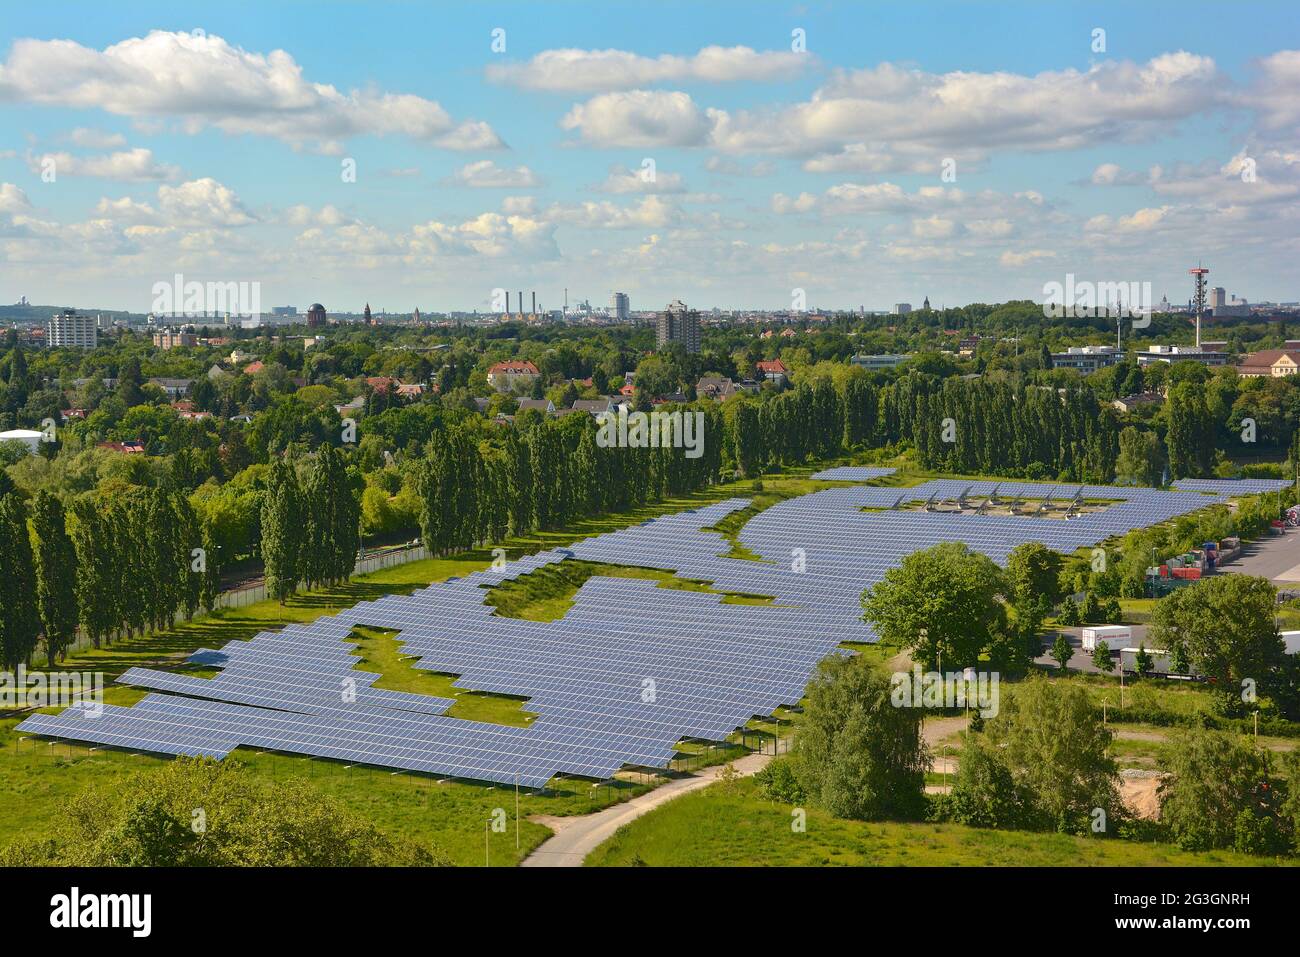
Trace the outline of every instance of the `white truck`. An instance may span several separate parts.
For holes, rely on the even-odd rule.
[[[1112,652],[1116,651],[1132,640],[1132,627],[1124,625],[1108,625],[1104,626],[1093,626],[1083,627],[1081,634],[1083,651],[1095,651],[1097,641],[1104,641]]]

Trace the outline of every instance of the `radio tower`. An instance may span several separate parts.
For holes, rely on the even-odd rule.
[[[1195,293],[1193,301],[1193,306],[1195,318],[1196,336],[1196,348],[1200,349],[1201,318],[1206,306],[1206,277],[1209,272],[1208,268],[1199,266],[1188,271],[1195,277]]]

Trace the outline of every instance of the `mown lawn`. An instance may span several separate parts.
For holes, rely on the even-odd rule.
[[[1229,852],[1191,854],[1169,845],[1029,832],[981,830],[952,824],[858,822],[837,819],[815,809],[806,809],[806,833],[793,830],[793,808],[762,799],[752,779],[730,785],[716,784],[676,799],[624,827],[588,857],[587,866],[1055,866],[1188,866],[1272,864],[1276,861]]]

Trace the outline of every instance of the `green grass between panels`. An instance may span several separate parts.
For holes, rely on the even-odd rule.
[[[527,727],[538,715],[525,711],[526,697],[490,693],[455,687],[457,675],[438,673],[416,668],[402,652],[402,641],[398,632],[358,625],[353,631],[351,639],[363,656],[355,669],[382,675],[372,686],[381,689],[456,699],[456,703],[444,713],[450,717],[520,727]]]
[[[563,617],[573,605],[577,592],[589,578],[596,576],[650,580],[667,589],[700,592],[719,595],[722,603],[770,605],[773,597],[716,590],[708,582],[679,578],[673,572],[659,569],[571,560],[544,567],[486,590],[485,603],[495,607],[497,615],[534,621],[554,621]]]

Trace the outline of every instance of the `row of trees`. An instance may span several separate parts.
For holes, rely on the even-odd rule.
[[[98,648],[104,639],[120,632],[129,635],[170,625],[180,614],[189,619],[201,607],[211,608],[219,585],[214,562],[208,562],[199,521],[184,494],[167,487],[133,487],[113,496],[87,495],[74,500],[69,511],[56,496],[42,490],[29,506],[12,490],[0,498],[0,661],[6,668],[29,661],[42,640],[50,665],[69,646],[80,626]]]
[[[557,420],[540,418],[508,431],[495,442],[484,436],[472,420],[454,424],[431,435],[416,472],[422,538],[432,553],[443,553],[534,531],[562,527],[579,516],[626,510],[715,483],[720,477],[722,412],[715,406],[704,409],[701,455],[688,458],[683,448],[627,448],[600,444],[596,422],[586,414]],[[688,416],[696,410],[678,410]]]
[[[322,446],[301,478],[293,462],[282,457],[271,464],[261,502],[261,545],[267,594],[282,602],[301,587],[332,585],[348,579],[355,568],[360,547],[360,514],[359,489],[340,452],[329,446]]]

